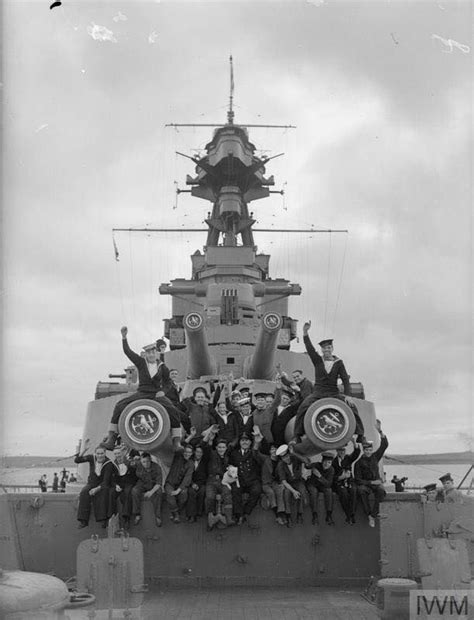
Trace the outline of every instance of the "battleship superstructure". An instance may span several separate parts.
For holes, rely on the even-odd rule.
[[[195,163],[195,176],[186,176],[187,191],[192,196],[209,202],[213,205],[205,221],[208,228],[204,251],[196,250],[191,257],[192,270],[190,279],[178,278],[159,286],[159,294],[172,296],[172,316],[164,321],[164,335],[169,341],[169,350],[164,357],[168,368],[177,369],[182,386],[181,398],[192,396],[193,390],[200,385],[211,393],[213,383],[224,377],[231,377],[250,388],[251,393],[275,393],[276,367],[289,372],[300,369],[311,379],[314,371],[308,354],[290,351],[290,345],[297,335],[297,321],[289,315],[289,297],[301,295],[301,286],[284,278],[270,278],[270,256],[256,250],[253,227],[256,222],[248,204],[268,197],[275,182],[273,176],[267,176],[266,166],[272,157],[257,157],[255,145],[249,140],[248,127],[233,123],[232,90],[226,124],[215,127],[211,141],[205,146],[205,154],[199,157],[186,156]],[[120,417],[119,430],[123,440],[130,446],[154,452],[165,467],[169,465],[172,454],[169,436],[169,419],[163,407],[155,403],[131,403]],[[343,402],[332,399],[314,404],[306,413],[305,424],[307,438],[299,449],[310,456],[346,444],[354,432],[355,422],[351,409]],[[128,369],[127,386],[100,382],[97,387],[96,401],[90,404],[84,438],[94,443],[106,429],[105,413],[116,401],[110,396],[134,389],[134,369]],[[375,413],[372,403],[365,400],[362,383],[351,383],[352,395],[358,399],[358,407],[368,436],[378,447],[379,435],[375,427]],[[141,427],[138,421],[144,414],[149,423],[148,430]],[[291,438],[294,420],[287,427],[287,438]],[[328,424],[329,416],[336,424]],[[109,401],[108,408],[102,400]]]
[[[290,347],[297,334],[296,321],[289,316],[289,297],[300,295],[301,287],[283,278],[270,278],[268,254],[258,254],[253,235],[255,222],[248,204],[269,196],[274,179],[265,172],[270,158],[258,157],[245,127],[235,124],[231,104],[225,124],[216,127],[204,156],[192,158],[196,167],[195,176],[186,178],[192,196],[209,201],[213,207],[206,221],[208,228],[204,252],[193,253],[191,279],[176,279],[160,286],[160,294],[172,295],[172,316],[165,321],[165,335],[170,341],[165,357],[168,367],[178,369],[184,396],[191,395],[197,385],[207,386],[225,376],[238,380],[237,389],[245,385],[253,392],[274,392],[277,365],[289,373],[299,368],[312,380],[313,366],[307,354],[292,352]],[[206,532],[205,523],[173,525],[166,521],[158,531],[149,502],[145,502],[142,521],[131,533],[143,541],[146,583],[154,585],[221,585],[366,585],[371,575],[415,577],[417,538],[432,538],[434,532],[449,532],[447,525],[459,517],[453,505],[421,504],[418,494],[389,494],[383,505],[383,518],[371,529],[359,508],[354,526],[346,525],[338,506],[335,511],[335,528],[322,523],[319,537],[308,519],[295,530],[276,526],[273,511],[256,509],[254,524]],[[0,520],[3,525],[0,548],[4,568],[51,572],[66,580],[76,573],[76,550],[79,543],[92,535],[94,540],[105,534],[97,523],[80,530],[76,529],[77,495],[69,492],[40,494],[18,493],[0,496]],[[129,446],[151,451],[166,469],[173,454],[166,411],[157,402],[146,399],[131,404],[123,413],[119,425],[121,437]],[[312,404],[305,416],[306,439],[298,447],[313,458],[321,451],[345,444],[355,431],[352,410],[336,399],[325,399]],[[115,402],[136,389],[136,372],[132,366],[125,371],[125,383],[98,382],[94,400],[89,403],[82,438],[97,446],[105,434]],[[362,384],[351,382],[352,391],[368,439],[379,445],[373,404],[365,399]],[[137,421],[144,413],[152,423],[145,432]],[[340,423],[333,427],[325,422],[327,412]],[[293,435],[290,420],[286,435]],[[464,537],[472,531],[465,528]]]

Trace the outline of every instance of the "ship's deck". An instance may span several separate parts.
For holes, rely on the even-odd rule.
[[[156,618],[167,618],[167,620],[208,620],[215,617],[221,620],[346,620],[374,620],[378,618],[376,608],[361,596],[362,592],[358,590],[347,590],[312,587],[302,588],[273,588],[261,587],[257,588],[239,587],[228,588],[184,589],[153,589],[146,595],[141,617],[145,620],[156,620]]]

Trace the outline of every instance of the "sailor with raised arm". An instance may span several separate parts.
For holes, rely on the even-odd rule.
[[[107,436],[100,446],[108,450],[113,450],[118,436],[118,424],[120,416],[127,405],[139,399],[152,399],[164,406],[170,418],[172,439],[175,450],[180,447],[181,432],[180,425],[180,413],[165,395],[170,386],[169,371],[164,362],[158,359],[157,344],[153,343],[143,347],[144,357],[140,356],[130,348],[127,339],[128,329],[125,325],[121,330],[123,351],[128,358],[137,368],[139,382],[138,391],[117,402],[114,408]]]
[[[321,349],[322,355],[318,354],[311,341],[308,334],[311,324],[310,320],[303,325],[303,338],[306,350],[315,368],[315,380],[313,392],[303,400],[298,409],[295,422],[295,437],[297,441],[304,435],[304,416],[311,404],[320,399],[330,397],[339,399],[344,401],[350,406],[356,421],[356,427],[355,432],[359,440],[363,440],[363,425],[351,396],[351,388],[348,374],[342,360],[333,354],[333,339],[325,339],[319,342]],[[338,378],[342,381],[344,393],[340,394],[338,386]]]

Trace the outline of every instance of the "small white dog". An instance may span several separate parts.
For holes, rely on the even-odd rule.
[[[231,485],[235,483],[240,488],[240,484],[238,478],[238,467],[233,465],[228,465],[227,469],[223,476],[222,480],[222,484],[226,486],[231,490]]]

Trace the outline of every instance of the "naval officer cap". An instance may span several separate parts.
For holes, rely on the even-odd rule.
[[[289,451],[288,445],[284,444],[281,444],[276,450],[276,456],[281,457],[286,455]]]
[[[147,351],[156,350],[157,347],[155,342],[145,345],[142,347],[143,351]]]
[[[249,434],[245,432],[240,436],[240,441],[245,440],[250,440],[251,442],[251,438]]]
[[[323,339],[318,343],[320,347],[328,346],[333,344],[333,339]]]
[[[432,483],[428,484],[423,487],[427,493],[428,492],[435,491],[436,489],[436,483]]]
[[[443,483],[447,481],[453,481],[453,479],[451,475],[452,474],[448,472],[439,478],[439,480]]]
[[[263,392],[259,392],[254,394],[254,398],[265,398],[267,395],[267,393]]]
[[[327,460],[333,460],[334,456],[331,452],[323,452],[321,456],[321,459],[322,461]]]

